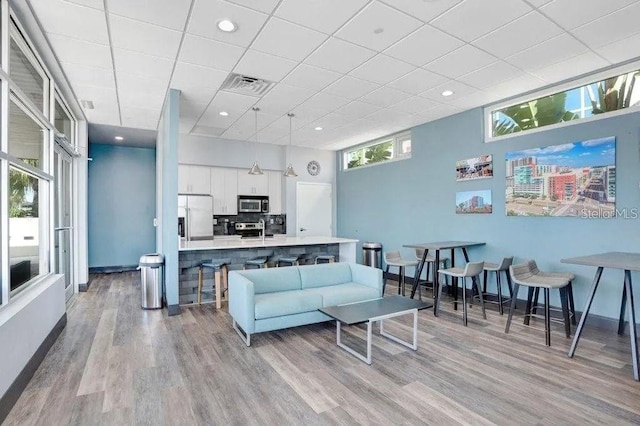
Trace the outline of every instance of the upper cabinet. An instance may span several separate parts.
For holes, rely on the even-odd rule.
[[[211,195],[211,184],[210,167],[187,165],[178,165],[178,194],[204,194]]]
[[[238,195],[250,195],[269,196],[269,172],[259,175],[251,175],[242,170],[238,170],[237,179],[238,177]]]
[[[211,187],[214,206],[213,213],[216,215],[237,215],[238,175],[237,169],[217,167],[211,167]]]
[[[270,209],[269,214],[284,214],[283,203],[283,199],[282,195],[283,191],[283,176],[281,171],[268,171],[266,173],[268,177],[268,185],[269,205]]]

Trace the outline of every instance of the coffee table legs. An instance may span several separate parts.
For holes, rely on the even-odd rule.
[[[417,333],[418,313],[418,309],[413,309],[371,318],[367,323],[366,354],[362,354],[343,343],[342,344],[341,333],[342,323],[336,319],[336,332],[337,346],[341,348],[367,364],[371,365],[372,322],[380,321],[380,335],[385,337],[395,342],[414,350],[417,350]],[[383,320],[407,314],[413,314],[413,342],[407,342],[389,333],[384,330],[384,321]]]

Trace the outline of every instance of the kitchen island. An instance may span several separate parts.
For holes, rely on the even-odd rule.
[[[179,303],[183,305],[194,303],[197,299],[198,267],[204,261],[225,259],[230,270],[241,269],[245,261],[257,257],[267,257],[269,267],[276,266],[278,258],[296,255],[300,257],[300,264],[312,263],[317,254],[333,254],[338,262],[356,262],[356,244],[359,240],[334,237],[288,237],[284,235],[278,235],[273,237],[259,238],[220,237],[212,240],[192,241],[181,241],[179,248]],[[204,274],[205,286],[210,288],[214,272],[205,268]],[[205,293],[202,301],[211,301],[213,295]]]

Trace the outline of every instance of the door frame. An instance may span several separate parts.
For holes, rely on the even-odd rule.
[[[64,180],[59,178],[65,175],[60,172],[60,176],[54,175],[53,208],[57,213],[52,214],[53,229],[54,233],[59,232],[63,235],[67,230],[69,233],[68,243],[69,259],[69,275],[70,285],[65,287],[65,299],[67,303],[72,296],[78,292],[78,285],[76,277],[76,265],[75,231],[74,192],[74,157],[62,146],[56,143],[54,147],[54,161],[58,160],[61,164],[66,162],[68,166],[69,179],[66,191],[69,197],[70,204],[69,209],[70,216],[69,221],[70,225],[63,230],[56,230],[60,224],[55,222],[55,217],[60,218],[61,207],[58,203],[58,197],[60,188],[65,184]],[[54,251],[52,254],[52,265],[57,268],[57,262],[55,250],[55,241],[56,237],[54,234]],[[54,170],[60,171],[59,165],[54,164]]]
[[[302,182],[298,181],[296,184],[296,218],[295,235],[299,237],[299,219],[300,215],[298,199],[298,194],[302,186],[321,186],[328,187],[331,191],[331,234],[335,235],[336,226],[335,221],[335,201],[334,184],[327,182]]]

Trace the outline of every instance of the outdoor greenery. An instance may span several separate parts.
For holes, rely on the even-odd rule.
[[[9,214],[11,218],[28,217],[38,217],[38,179],[20,170],[10,168],[9,173]],[[39,160],[23,159],[28,164],[33,165]],[[28,203],[27,198],[31,198],[31,194],[33,197],[33,201]]]
[[[358,167],[363,165],[376,163],[391,159],[393,152],[393,141],[389,141],[363,148],[362,148],[349,152],[349,159],[347,168],[351,168]]]

